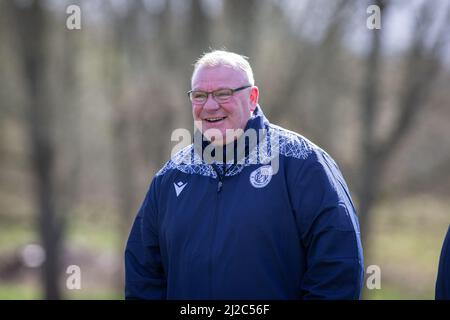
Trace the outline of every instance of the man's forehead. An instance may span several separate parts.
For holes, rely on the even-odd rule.
[[[233,66],[223,65],[218,66],[200,66],[194,73],[192,80],[192,86],[193,88],[201,86],[232,86],[242,84],[246,84],[248,81],[246,72],[241,69],[231,67]]]

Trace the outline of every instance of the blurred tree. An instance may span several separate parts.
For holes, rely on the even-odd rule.
[[[448,30],[450,30],[450,6],[437,35],[433,38],[433,12],[436,8],[436,2],[424,1],[415,24],[412,41],[409,51],[405,57],[404,74],[397,106],[398,114],[389,133],[381,140],[377,138],[375,129],[379,126],[380,104],[383,97],[381,90],[382,51],[381,34],[385,32],[384,28],[372,30],[371,48],[366,61],[367,70],[362,93],[361,114],[362,131],[361,148],[362,157],[358,187],[359,210],[362,236],[367,247],[371,221],[371,210],[383,185],[383,172],[397,150],[399,145],[411,131],[418,115],[426,105],[426,100],[429,96],[440,70],[441,60],[439,56],[443,47],[448,41]],[[374,3],[379,6],[383,14],[389,8],[389,1],[378,0]],[[434,39],[430,45],[429,40]]]
[[[55,29],[55,22],[43,6],[42,1],[34,1],[20,4],[12,1],[6,6],[10,16],[9,23],[14,24],[15,46],[19,65],[23,78],[25,97],[24,119],[30,151],[30,161],[34,182],[34,192],[37,211],[37,223],[39,234],[45,253],[45,259],[42,269],[42,282],[46,299],[58,299],[62,297],[61,286],[64,246],[67,216],[76,198],[77,182],[79,171],[79,116],[74,93],[77,81],[75,77],[74,40],[66,31],[65,24],[61,24]],[[61,60],[51,61],[54,57],[49,40],[57,41],[61,39]]]
[[[16,23],[18,47],[17,47],[28,97],[26,112],[28,133],[31,153],[31,161],[34,175],[36,200],[39,210],[38,223],[43,246],[47,255],[43,267],[43,279],[46,299],[59,299],[61,294],[57,275],[61,274],[61,263],[60,259],[62,230],[62,220],[57,216],[56,211],[54,178],[54,166],[55,148],[51,130],[53,119],[47,92],[45,86],[45,70],[47,66],[46,43],[46,30],[47,26],[45,14],[40,2],[34,0],[29,7],[20,7],[12,2],[10,6],[13,19]]]

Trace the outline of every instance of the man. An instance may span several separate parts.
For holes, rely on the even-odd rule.
[[[347,186],[336,164],[327,153],[300,135],[269,123],[258,104],[259,89],[254,84],[252,69],[244,57],[227,51],[214,51],[206,54],[197,61],[192,77],[192,89],[189,93],[195,126],[202,139],[177,153],[155,176],[132,228],[125,254],[126,278],[125,297],[131,299],[359,299],[363,280],[363,257],[357,218]]]
[[[450,225],[445,239],[442,249],[440,258],[439,267],[436,285],[436,300],[450,300]]]

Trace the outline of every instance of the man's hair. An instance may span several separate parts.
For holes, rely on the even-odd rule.
[[[247,75],[248,79],[250,85],[254,85],[254,78],[252,69],[248,61],[248,57],[231,52],[227,51],[219,50],[213,50],[213,51],[205,53],[198,59],[194,65],[194,70],[192,76],[193,77],[195,73],[200,66],[204,66],[213,67],[224,65],[229,66],[235,69],[244,71]]]

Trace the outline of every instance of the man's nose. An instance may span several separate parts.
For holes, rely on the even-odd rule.
[[[219,109],[220,107],[219,105],[215,100],[212,93],[209,93],[206,101],[204,105],[203,104],[203,109],[207,111],[213,111]]]

